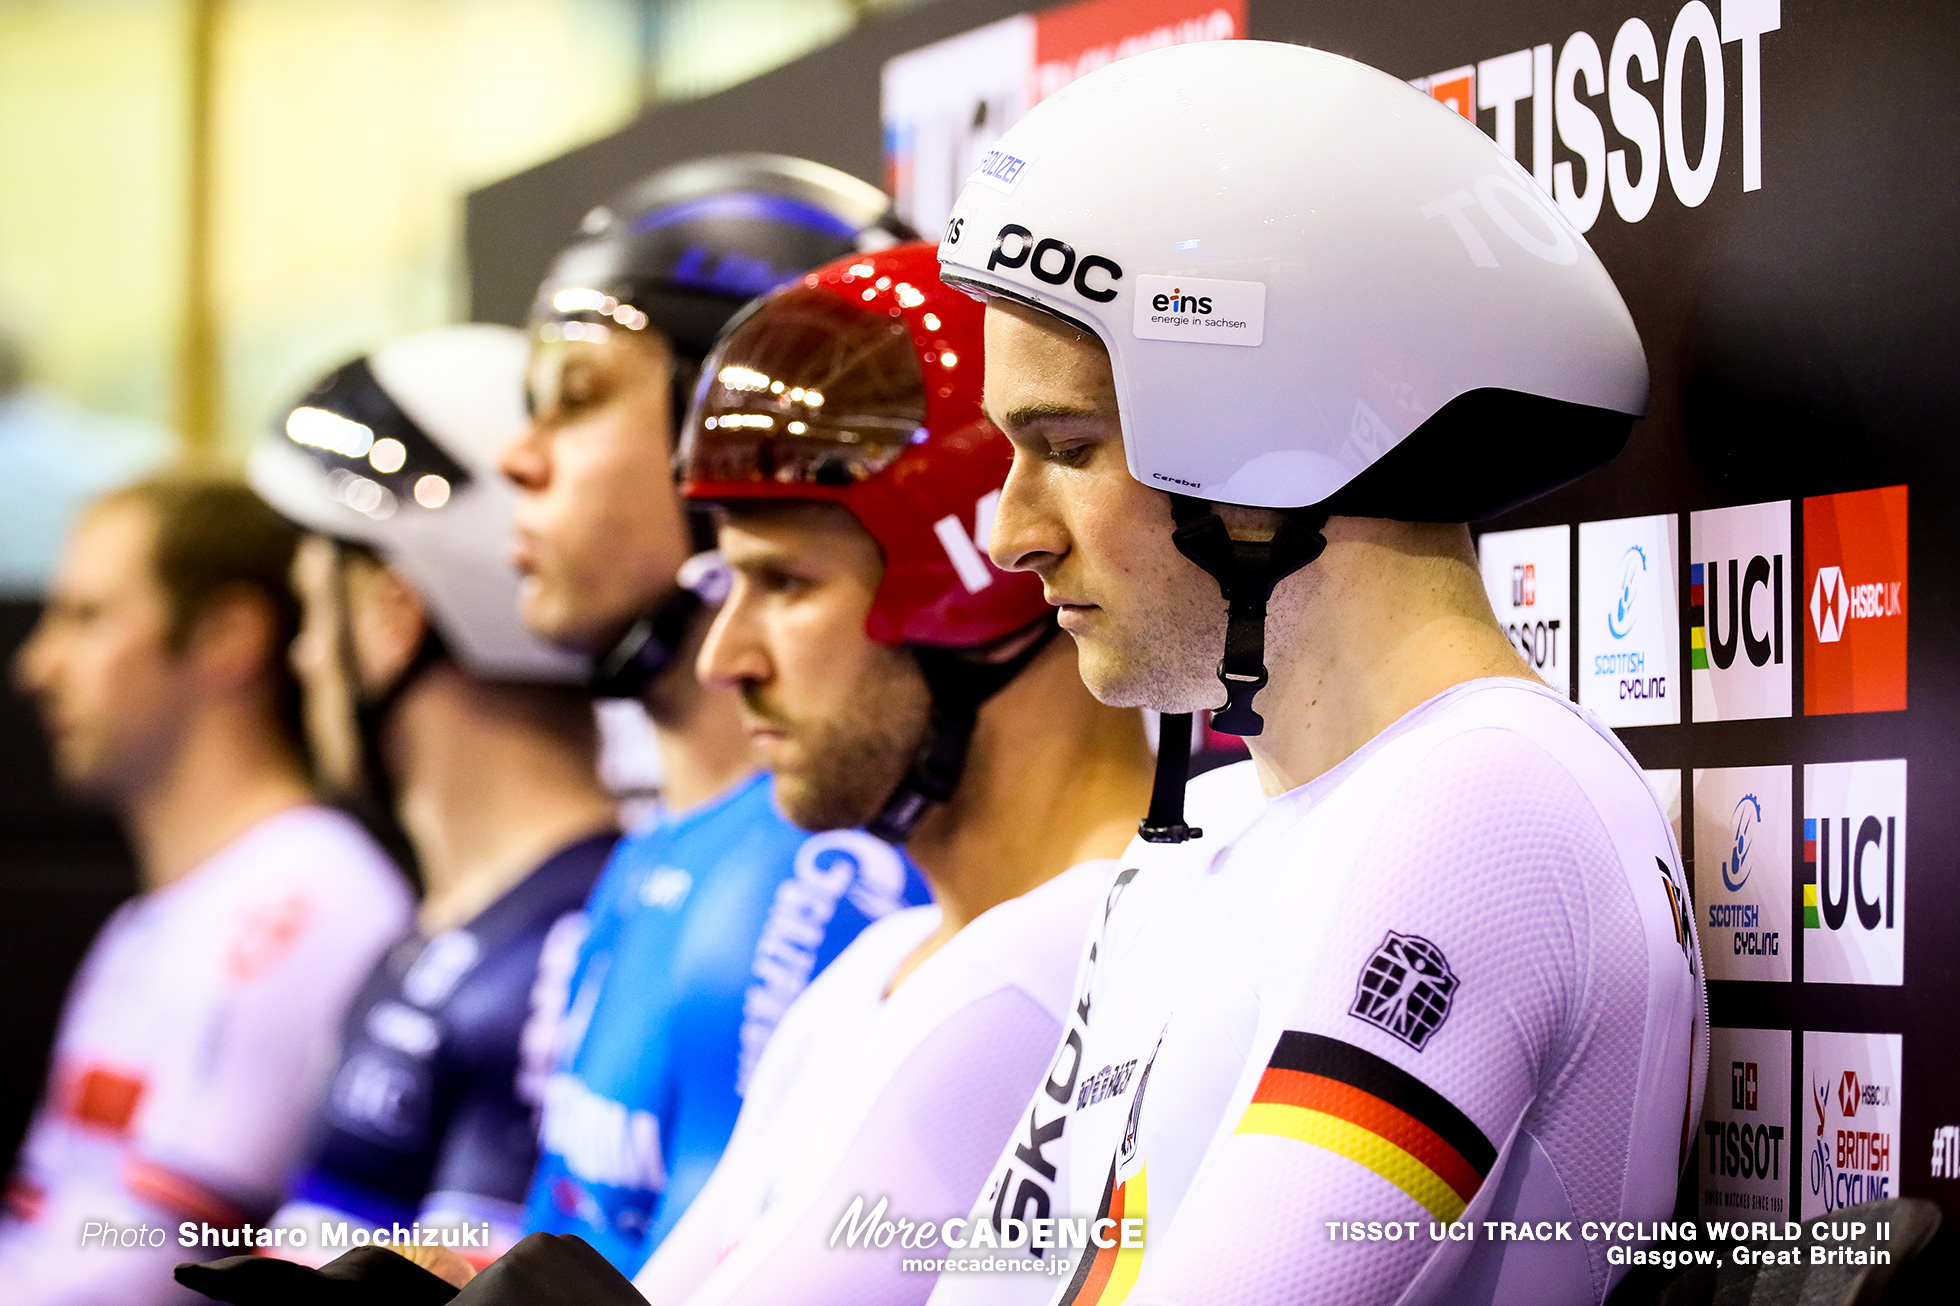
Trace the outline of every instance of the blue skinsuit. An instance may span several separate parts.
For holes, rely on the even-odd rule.
[[[930,900],[924,881],[896,849],[858,830],[806,835],[776,812],[767,776],[757,776],[710,804],[670,818],[621,842],[596,885],[587,909],[591,926],[572,979],[559,1066],[546,1087],[541,1157],[526,1209],[527,1230],[579,1234],[627,1276],[637,1271],[697,1194],[728,1143],[749,1072],[788,1003],[874,919]]]

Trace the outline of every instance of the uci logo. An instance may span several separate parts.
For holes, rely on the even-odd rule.
[[[1734,830],[1731,857],[1722,864],[1721,873],[1725,888],[1732,893],[1741,891],[1750,874],[1747,862],[1753,835],[1762,818],[1760,804],[1754,794],[1742,796],[1734,811]]]
[[[1637,616],[1636,607],[1640,586],[1647,568],[1647,560],[1643,549],[1637,545],[1630,545],[1623,556],[1618,600],[1606,616],[1609,632],[1615,640],[1626,638],[1632,631]]]
[[[1114,283],[1124,275],[1121,267],[1109,259],[1093,254],[1078,257],[1071,245],[1051,237],[1037,241],[1030,230],[1017,224],[1007,224],[1000,228],[986,267],[989,272],[1000,266],[1017,270],[1025,266],[1035,278],[1048,284],[1058,286],[1072,283],[1076,292],[1094,302],[1107,303],[1116,297]],[[1105,284],[1092,286],[1089,279],[1093,272],[1101,272],[1106,279]]]
[[[1726,670],[1734,664],[1739,641],[1750,664],[1757,667],[1784,662],[1784,557],[1779,553],[1770,558],[1756,554],[1744,566],[1739,559],[1726,560],[1726,583],[1721,560],[1693,564],[1691,571],[1691,585],[1704,584],[1707,658],[1718,669]],[[1770,601],[1766,633],[1758,634],[1760,609],[1755,607],[1760,589]],[[1722,634],[1725,615],[1727,634]]]

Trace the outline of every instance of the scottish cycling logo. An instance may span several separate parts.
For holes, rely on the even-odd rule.
[[[1729,858],[1722,864],[1723,885],[1731,892],[1740,892],[1748,878],[1747,862],[1751,840],[1755,830],[1762,820],[1761,805],[1754,794],[1745,794],[1737,803],[1734,814],[1734,834]]]
[[[1757,795],[1750,791],[1738,799],[1731,815],[1729,850],[1719,867],[1722,886],[1730,895],[1742,894],[1754,869],[1751,858],[1760,836],[1765,833],[1763,807]],[[1780,930],[1761,930],[1762,907],[1759,901],[1709,902],[1707,909],[1710,930],[1733,930],[1733,956],[1776,956],[1780,954]]]
[[[1646,552],[1638,545],[1630,545],[1622,555],[1618,599],[1607,615],[1608,633],[1616,640],[1623,640],[1632,633],[1637,619],[1639,593],[1647,568]]]

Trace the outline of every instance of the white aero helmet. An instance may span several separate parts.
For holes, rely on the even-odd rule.
[[[519,576],[509,557],[515,494],[496,467],[497,450],[525,428],[524,379],[530,345],[523,331],[497,325],[461,325],[406,336],[330,372],[258,439],[247,460],[249,483],[273,508],[309,531],[371,548],[402,573],[424,602],[443,646],[464,670],[487,681],[582,684],[590,661],[548,645],[523,627],[518,608]]]
[[[1130,474],[1170,494],[1179,551],[1218,581],[1228,612],[1216,729],[1251,736],[1264,727],[1252,701],[1268,681],[1263,655],[1264,608],[1277,581],[1319,557],[1328,514],[1460,522],[1494,514],[1567,482],[1613,457],[1646,404],[1647,370],[1637,331],[1612,281],[1582,237],[1521,169],[1471,123],[1395,78],[1346,58],[1288,44],[1226,41],[1158,49],[1107,65],[1044,101],[1007,132],[966,181],[939,246],[943,280],[982,296],[1006,296],[1071,322],[1100,339],[1110,355]],[[1167,843],[1195,835],[1182,821],[1184,715],[1164,717],[1157,785],[1142,837]],[[1291,510],[1271,541],[1232,540],[1211,503]]]
[[[1094,332],[1110,354],[1131,474],[1145,484],[1203,501],[1462,522],[1497,512],[1571,480],[1611,458],[1645,405],[1648,371],[1634,324],[1614,284],[1585,241],[1527,174],[1471,123],[1395,78],[1347,58],[1288,44],[1226,41],[1166,48],[1122,60],[1079,80],[1038,106],[1004,135],[960,191],[940,247],[943,279],[975,292],[1018,299]]]

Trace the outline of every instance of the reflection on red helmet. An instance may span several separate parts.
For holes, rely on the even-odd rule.
[[[820,500],[844,504],[880,545],[888,565],[866,624],[870,637],[883,643],[972,648],[1022,629],[1048,612],[1035,576],[1003,573],[985,555],[995,505],[1012,460],[1011,445],[981,412],[982,306],[939,281],[935,247],[921,243],[840,259],[765,298],[734,325],[709,358],[680,444],[684,493],[697,501]]]

